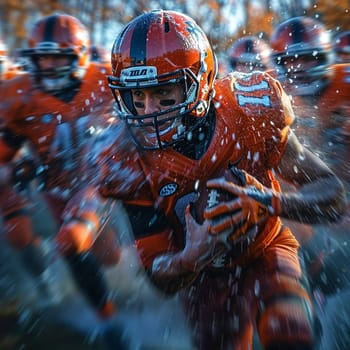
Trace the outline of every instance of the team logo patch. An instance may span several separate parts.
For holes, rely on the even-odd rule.
[[[159,194],[161,195],[159,196],[165,197],[169,196],[175,193],[178,187],[179,186],[175,183],[171,183],[164,185],[161,189]]]

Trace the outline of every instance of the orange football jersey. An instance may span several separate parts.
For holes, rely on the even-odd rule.
[[[106,76],[111,73],[107,65],[96,63],[91,63],[75,95],[67,102],[41,90],[37,86],[32,76],[27,72],[1,84],[1,97],[0,108],[2,135],[0,139],[0,163],[11,161],[24,142],[28,140],[26,144],[37,158],[39,163],[45,171],[45,185],[47,189],[59,197],[69,197],[70,190],[79,188],[79,184],[87,180],[86,163],[82,155],[87,140],[95,133],[99,126],[103,127],[111,117],[113,98],[108,86]]]
[[[198,180],[204,181],[211,178],[219,168],[234,165],[249,172],[268,187],[272,187],[271,169],[277,165],[284,151],[288,130],[294,119],[289,99],[282,90],[280,83],[265,73],[257,72],[250,75],[233,73],[215,82],[216,95],[213,102],[215,117],[215,129],[207,150],[200,159],[192,159],[171,148],[153,151],[143,151],[136,148],[122,122],[110,130],[110,135],[105,138],[106,147],[96,147],[100,151],[99,164],[101,175],[99,184],[100,192],[104,197],[112,197],[123,200],[129,215],[141,257],[145,266],[149,268],[155,256],[167,252],[181,249],[183,242],[184,213],[186,205],[195,199],[195,190]],[[235,256],[234,252],[223,257],[221,267],[249,259],[259,252],[262,245],[267,246],[279,232],[281,224],[279,219],[271,217],[261,229],[258,237],[252,244],[248,252]]]

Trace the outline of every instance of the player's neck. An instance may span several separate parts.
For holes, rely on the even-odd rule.
[[[188,141],[185,137],[185,139],[174,146],[175,150],[189,158],[197,160],[201,159],[201,158],[207,150],[210,144],[215,128],[215,111],[212,106],[204,119],[202,124],[201,122],[193,131],[191,137],[191,141]]]

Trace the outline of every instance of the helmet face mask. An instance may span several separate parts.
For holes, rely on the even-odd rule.
[[[276,70],[279,75],[284,77],[283,79],[289,81],[289,87],[286,88],[287,91],[296,95],[308,95],[313,94],[322,89],[326,83],[325,78],[325,69],[324,67],[327,63],[326,56],[322,54],[313,56],[308,54],[304,55],[296,55],[294,58],[290,56],[286,57],[277,57],[275,62],[278,62]]]
[[[326,84],[331,73],[330,66],[333,62],[333,55],[331,49],[330,38],[323,25],[319,22],[311,18],[305,17],[295,17],[280,24],[275,30],[271,37],[272,57],[276,66],[276,70],[280,80],[289,82],[285,90],[295,95],[303,95],[314,94],[321,90]]]
[[[198,106],[193,104],[197,95],[199,84],[191,71],[187,70],[181,70],[160,76],[156,75],[157,67],[142,67],[144,74],[142,78],[134,78],[135,72],[141,68],[136,67],[126,68],[126,72],[122,72],[118,90],[111,88],[114,94],[120,111],[120,116],[127,124],[136,142],[144,149],[151,149],[162,148],[170,146],[184,138],[186,126],[184,124],[184,119]],[[135,102],[132,96],[132,91],[138,89],[146,89],[176,86],[180,87],[183,95],[181,100],[176,103],[154,113],[138,115],[135,106]],[[112,87],[118,79],[110,76],[109,81]]]
[[[277,71],[285,75],[287,78],[299,81],[310,81],[310,78],[316,77],[324,72],[323,68],[327,63],[327,59],[324,53],[319,54],[315,51],[313,55],[307,54],[296,54],[293,56],[289,55],[283,56],[285,55],[278,56],[276,57]],[[305,71],[309,72],[306,76]]]
[[[32,66],[31,71],[35,76],[40,77],[40,83],[43,89],[48,92],[53,91],[59,91],[67,88],[74,84],[75,80],[82,76],[82,74],[78,74],[79,70],[77,66],[77,57],[74,55],[69,56],[63,55],[48,55],[46,54],[41,56],[33,55],[31,60],[32,62]],[[63,65],[58,64],[54,65],[49,68],[45,68],[41,66],[40,61],[42,57],[52,57],[56,62],[60,62],[60,59],[64,59],[67,63]]]
[[[251,72],[255,70],[261,70],[263,71],[267,69],[267,66],[260,62],[254,62],[255,58],[254,56],[254,59],[248,60],[247,61],[231,59],[230,62],[231,68],[234,70],[241,72]]]
[[[82,79],[85,73],[89,63],[89,54],[88,50],[90,44],[88,32],[84,25],[74,17],[63,14],[58,14],[43,18],[36,23],[29,37],[29,48],[22,51],[22,55],[30,58],[31,64],[31,71],[45,91],[52,92],[70,88]],[[59,60],[66,57],[68,62],[64,65],[53,65],[49,68],[41,67],[40,60],[44,57],[48,57]]]
[[[216,61],[210,45],[205,35],[191,18],[173,11],[153,11],[138,17],[129,23],[116,39],[112,51],[112,67],[113,75],[108,78],[110,87],[115,97],[119,111],[120,118],[125,121],[138,145],[145,149],[157,149],[167,147],[185,139],[187,134],[191,133],[195,127],[201,123],[208,112],[209,104],[214,92],[213,83],[216,73]],[[163,105],[158,111],[148,114],[138,115],[132,95],[132,90],[139,89],[148,89],[181,85],[183,92],[182,98],[173,105]]]

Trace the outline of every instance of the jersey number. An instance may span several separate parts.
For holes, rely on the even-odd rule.
[[[252,84],[246,85],[238,83],[240,82],[235,82],[235,87],[238,92],[237,94],[238,102],[239,106],[244,106],[248,104],[253,105],[262,105],[266,107],[271,107],[270,95],[254,96],[249,95],[254,92],[265,90],[270,91],[268,82],[264,80],[257,84]]]

